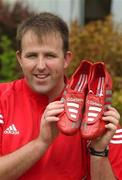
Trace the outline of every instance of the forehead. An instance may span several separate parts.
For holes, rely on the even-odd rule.
[[[42,35],[37,34],[33,31],[30,30],[28,31],[24,34],[22,38],[21,45],[22,47],[26,45],[26,44],[30,44],[30,45],[36,42],[40,44],[41,45],[51,45],[55,44],[56,46],[61,45],[59,46],[63,47],[63,41],[60,34],[57,32],[49,32]]]

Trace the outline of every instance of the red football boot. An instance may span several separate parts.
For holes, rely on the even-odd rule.
[[[108,71],[106,69],[106,87],[105,96],[105,100],[104,111],[107,111],[109,106],[111,106],[112,102],[112,80],[110,75]],[[98,134],[99,136],[104,133],[106,130],[106,128],[104,132],[103,125],[103,123],[102,123],[99,128]],[[104,124],[105,126],[105,123]]]
[[[105,123],[102,119],[103,114],[105,109],[104,108],[106,103],[105,102],[105,97],[107,101],[106,93],[108,92],[106,88],[111,89],[111,85],[108,84],[110,77],[105,67],[104,63],[100,62],[96,63],[92,66],[92,71],[90,79],[88,81],[88,93],[86,98],[85,107],[84,118],[83,116],[81,127],[81,134],[83,138],[88,139],[93,139],[100,136],[101,135],[105,132]]]
[[[57,123],[57,125],[61,132],[62,132],[67,135],[71,135],[75,134],[80,127],[82,115],[82,110],[84,106],[84,102],[85,98],[88,80],[89,73],[91,68],[91,62],[84,60],[82,60],[80,65],[76,71],[74,73],[70,79],[68,84],[63,94],[62,99],[64,102],[64,112],[59,115],[60,119]]]

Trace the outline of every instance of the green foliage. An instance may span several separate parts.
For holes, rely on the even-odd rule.
[[[7,36],[11,38],[13,42],[12,43],[14,49],[15,47],[15,39],[16,35],[15,37],[17,27],[20,22],[25,19],[33,13],[29,12],[29,8],[28,7],[24,7],[21,1],[17,1],[14,3],[13,4],[13,9],[8,2],[5,3],[4,0],[0,0],[0,38],[2,34],[7,34]]]
[[[16,72],[17,63],[16,62],[15,52],[11,46],[11,44],[12,44],[10,39],[6,36],[4,34],[1,38],[0,44],[0,48],[2,51],[2,53],[0,55],[0,81],[8,81],[14,79],[15,79],[19,76],[18,75]]]
[[[7,81],[15,79],[21,76],[20,72],[20,68],[16,60],[15,54],[16,48],[16,33],[17,27],[20,22],[25,19],[29,16],[33,14],[33,12],[30,12],[28,7],[24,7],[20,1],[17,1],[14,5],[12,9],[11,8],[9,4],[3,2],[3,0],[0,0],[0,82],[5,81]]]
[[[115,106],[118,110],[120,112],[121,118],[121,125],[122,123],[122,90],[118,90],[120,91],[115,91],[113,94],[113,106]]]
[[[70,47],[73,52],[74,56],[74,60],[71,65],[71,68],[69,68],[68,75],[72,74],[72,69],[74,70],[76,66],[78,66],[79,63],[81,59],[90,59],[95,62],[98,61],[104,61],[113,76],[118,76],[119,78],[122,74],[122,64],[121,66],[122,58],[122,31],[121,27],[119,30],[119,25],[115,27],[115,26],[112,21],[112,17],[108,17],[103,21],[98,21],[92,22],[83,27],[78,24],[77,22],[73,22],[71,25],[70,40]]]

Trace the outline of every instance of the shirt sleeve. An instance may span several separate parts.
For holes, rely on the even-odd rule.
[[[0,156],[2,153],[2,134],[3,132],[2,133],[3,129],[4,120],[1,107],[1,102],[0,105]]]
[[[1,111],[1,108],[0,111],[0,125],[3,125],[4,124],[3,115]]]
[[[115,175],[118,180],[122,180],[122,128],[118,128],[116,131],[116,132],[111,141],[109,147],[109,159],[111,163],[113,171],[115,174]]]

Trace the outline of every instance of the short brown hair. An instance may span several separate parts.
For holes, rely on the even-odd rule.
[[[52,32],[56,33],[58,32],[61,36],[63,43],[63,47],[64,55],[69,48],[69,32],[67,24],[59,17],[58,16],[51,13],[46,12],[42,12],[42,13],[37,14],[30,17],[24,21],[18,26],[16,39],[17,41],[17,47],[20,51],[21,49],[21,41],[24,34],[29,30],[31,30],[35,32],[40,38],[45,35]]]

